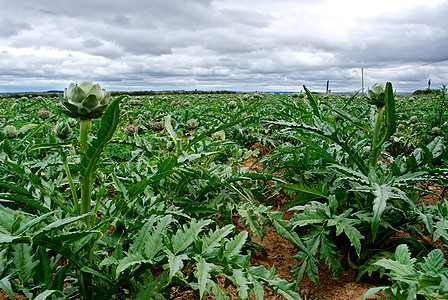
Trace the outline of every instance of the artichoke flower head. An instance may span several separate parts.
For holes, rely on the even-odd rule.
[[[69,86],[64,91],[63,98],[59,94],[60,103],[65,107],[62,111],[70,117],[84,119],[92,119],[101,117],[107,108],[109,103],[110,93],[101,88],[99,84],[95,84],[92,82],[82,81],[84,82],[70,83]]]
[[[13,139],[17,137],[18,135],[18,131],[15,126],[11,125],[7,125],[3,130],[3,132],[2,132],[6,138],[11,139]]]
[[[379,106],[381,107],[385,105],[385,98],[386,84],[381,83],[377,83],[367,90],[367,100],[369,104]]]
[[[63,140],[67,139],[70,135],[72,131],[72,129],[67,121],[63,122],[60,122],[56,124],[53,130],[55,135],[62,140]]]

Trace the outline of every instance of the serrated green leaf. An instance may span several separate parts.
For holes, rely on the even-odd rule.
[[[202,228],[211,223],[213,220],[200,220],[198,223],[194,218],[189,227],[185,226],[180,230],[176,232],[172,239],[173,243],[173,252],[176,254],[184,250],[191,245],[197,236],[202,230]]]
[[[105,257],[101,262],[99,266],[100,268],[106,266],[114,265],[119,263],[118,259],[117,259],[114,257]]]
[[[72,144],[70,143],[46,143],[42,144],[35,144],[29,147],[27,151],[29,153],[36,150],[43,150],[58,149],[63,148],[72,147]]]
[[[371,226],[372,230],[372,239],[375,240],[378,230],[382,214],[386,208],[387,202],[391,194],[391,186],[385,184],[381,185],[377,183],[373,183],[372,188],[372,192],[375,197],[373,203],[373,217]]]
[[[23,285],[31,283],[33,277],[35,273],[35,269],[39,263],[39,261],[34,260],[34,256],[31,253],[31,249],[32,249],[30,245],[21,243],[22,244],[17,244],[13,245],[13,262],[14,266],[17,271],[17,275],[20,281]]]
[[[147,262],[143,257],[141,254],[137,253],[133,254],[130,254],[120,261],[117,267],[116,272],[116,278],[119,278],[119,275],[125,270],[136,265],[139,265]]]
[[[144,249],[146,241],[147,236],[151,235],[154,228],[155,217],[151,216],[147,222],[142,227],[134,238],[129,250],[130,253],[140,253],[142,249]]]
[[[48,217],[53,214],[59,213],[62,212],[58,210],[54,210],[38,217],[32,219],[24,225],[19,228],[14,234],[17,235],[19,235],[27,231],[35,225],[39,223]]]
[[[3,164],[7,166],[11,170],[23,178],[31,183],[36,187],[44,194],[50,198],[53,202],[58,204],[62,209],[72,214],[73,214],[73,209],[66,204],[66,202],[52,195],[52,192],[47,189],[42,183],[40,178],[23,167],[11,161],[3,161]]]
[[[61,291],[63,290],[63,286],[65,282],[66,276],[66,274],[69,268],[69,265],[64,265],[58,269],[56,273],[53,277],[53,281],[51,287],[51,289],[55,290],[59,290]]]
[[[238,254],[239,254],[247,239],[248,233],[247,231],[242,231],[235,237],[225,244],[225,254],[228,259],[229,259]]]
[[[413,259],[411,258],[411,254],[406,244],[402,244],[398,246],[395,251],[395,261],[396,259],[399,263],[407,265],[412,266],[414,265],[415,259]]]
[[[343,214],[332,220],[328,222],[328,226],[332,226],[335,225],[336,229],[336,235],[343,233],[350,239],[351,245],[355,247],[356,252],[359,256],[361,252],[361,240],[365,238],[354,225],[360,223],[355,220],[347,218],[346,214]]]
[[[427,145],[427,149],[430,151],[433,158],[437,158],[443,153],[444,147],[444,140],[442,136],[437,136]]]
[[[326,222],[330,218],[328,215],[320,213],[322,211],[316,212],[318,211],[312,211],[310,207],[309,206],[305,206],[303,211],[300,213],[296,213],[292,219],[290,220],[292,228],[299,227],[307,226],[313,224],[318,224]],[[293,209],[295,208],[291,208],[291,210]]]
[[[229,294],[222,289],[219,285],[212,280],[209,280],[208,283],[211,286],[214,297],[215,300],[230,300]]]
[[[384,95],[385,103],[385,110],[386,128],[381,137],[378,146],[380,147],[384,142],[389,140],[391,136],[395,133],[396,129],[396,118],[395,103],[395,99],[392,84],[389,82],[386,83],[385,96]]]
[[[404,278],[408,276],[416,275],[416,272],[412,265],[408,265],[400,263],[399,261],[388,259],[382,259],[378,261],[374,263],[374,264],[382,267],[386,269],[391,271],[391,276],[394,278],[398,278],[395,276],[397,276],[403,279]]]
[[[9,276],[5,277],[0,280],[0,289],[7,293],[10,299],[14,299],[14,294],[11,283],[9,280]]]
[[[203,259],[202,257],[197,260],[197,264],[195,272],[196,278],[198,279],[199,289],[200,298],[201,300],[203,296],[206,291],[207,283],[209,279],[211,276],[210,272],[213,270],[214,264],[206,262],[204,258]]]
[[[169,279],[170,283],[172,279],[176,274],[176,273],[182,269],[184,265],[183,261],[189,259],[189,258],[186,254],[176,255],[167,249],[166,251],[168,254],[169,275]]]
[[[174,173],[176,171],[174,170],[170,170],[162,171],[158,170],[158,173],[157,173],[152,176],[148,178],[144,178],[143,180],[139,181],[130,188],[129,193],[129,198],[132,199],[142,192],[144,191],[147,186],[159,181]]]
[[[234,277],[238,292],[238,294],[239,298],[243,299],[247,299],[248,297],[248,289],[249,289],[248,285],[248,281],[245,274],[244,274],[243,270],[239,269],[234,269],[233,272],[233,277]]]
[[[419,265],[424,272],[429,273],[431,272],[437,274],[442,273],[444,269],[444,266],[446,262],[446,260],[443,253],[440,249],[434,249],[429,253],[427,257],[425,257],[424,262],[419,264]]]
[[[23,187],[11,182],[0,181],[0,187],[2,187],[6,189],[10,189],[17,193],[30,196],[31,194],[28,190]]]
[[[50,211],[50,208],[49,208],[45,206],[40,202],[28,197],[18,194],[11,194],[9,195],[4,195],[4,199],[11,200],[12,200],[20,204],[21,202],[25,203],[30,207],[32,207],[42,212],[46,213]]]
[[[224,238],[233,231],[234,225],[232,224],[228,224],[222,228],[218,228],[218,229],[214,231],[210,231],[209,235],[205,236],[202,240],[202,254],[204,254],[212,252],[215,248],[219,247],[222,239]]]
[[[257,215],[254,210],[250,203],[247,202],[237,207],[237,210],[241,217],[241,219],[240,220],[245,222],[250,228],[254,233],[254,234],[262,240],[264,236],[265,232],[262,230],[267,228],[262,228],[258,222],[257,221]]]
[[[252,277],[251,280],[253,284],[254,295],[255,295],[256,300],[263,300],[264,298],[264,289],[262,283],[256,279]]]
[[[272,220],[272,224],[277,233],[281,236],[285,238],[292,243],[297,246],[303,251],[308,254],[309,254],[309,252],[307,248],[303,243],[298,234],[294,230],[290,221],[288,220],[280,220],[274,219],[276,220]]]
[[[320,244],[320,255],[321,259],[324,259],[327,266],[331,269],[336,272],[336,276],[338,276],[343,270],[343,269],[340,263],[339,259],[341,255],[337,252],[336,251],[337,248],[332,239],[326,235],[323,235]]]

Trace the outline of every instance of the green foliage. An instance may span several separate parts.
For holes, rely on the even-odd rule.
[[[383,118],[377,122],[377,112],[362,95],[322,95],[308,91],[297,95],[279,94],[190,93],[133,95],[130,101],[123,101],[124,96],[114,98],[101,119],[84,120],[63,143],[54,136],[53,129],[57,122],[69,122],[58,109],[56,96],[0,99],[0,133],[8,124],[17,127],[17,138],[8,140],[1,132],[0,156],[0,288],[10,295],[19,293],[29,298],[140,299],[169,299],[172,288],[184,288],[195,292],[199,298],[211,293],[217,299],[230,299],[226,287],[232,284],[241,299],[264,299],[264,285],[289,299],[300,299],[297,293],[305,271],[314,282],[319,283],[317,261],[324,261],[337,275],[348,265],[358,270],[358,279],[385,273],[387,268],[376,262],[382,258],[392,260],[397,246],[404,242],[419,259],[434,250],[421,236],[429,236],[447,246],[448,210],[443,194],[436,205],[421,204],[419,197],[430,180],[447,185],[446,113],[439,113],[447,95],[442,89],[431,97],[404,97],[393,95],[392,84],[386,84]],[[253,250],[264,251],[251,238],[252,234],[261,239],[265,238],[269,225],[296,247],[298,264],[293,269],[290,282],[280,279],[275,270],[249,264]],[[434,268],[409,259],[413,272],[434,273]],[[289,220],[278,209],[278,198],[295,214]],[[42,109],[49,111],[47,120],[40,118],[37,112]],[[390,239],[398,230],[409,236],[397,239]],[[237,219],[249,230],[237,230],[234,224]],[[422,282],[436,282],[437,278],[421,277]],[[132,125],[134,135],[127,135],[125,129]]]
[[[448,296],[448,269],[443,266],[446,262],[440,249],[436,249],[430,252],[422,261],[417,263],[416,259],[412,258],[407,245],[402,244],[397,247],[394,259],[379,259],[375,264],[387,270],[386,274],[394,284],[390,287],[384,286],[370,289],[364,296],[363,299],[379,291],[385,291],[387,296],[391,296],[395,299],[417,299],[422,296],[426,299],[446,299]]]

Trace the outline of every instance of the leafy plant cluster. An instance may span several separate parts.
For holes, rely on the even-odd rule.
[[[0,287],[12,298],[19,293],[31,299],[62,298],[105,299],[123,298],[142,299],[167,299],[174,288],[190,289],[200,298],[209,293],[217,299],[230,299],[226,287],[233,286],[241,299],[264,297],[264,286],[289,299],[300,299],[298,292],[305,273],[319,285],[317,262],[321,259],[338,275],[347,265],[357,271],[359,279],[384,273],[392,259],[403,243],[419,259],[427,256],[428,261],[439,255],[426,237],[448,246],[448,205],[443,196],[435,206],[422,203],[419,197],[428,181],[447,185],[446,116],[437,105],[445,102],[446,92],[441,88],[433,110],[422,116],[420,98],[396,97],[390,83],[383,87],[384,105],[369,105],[363,95],[331,96],[312,93],[304,86],[305,94],[228,94],[224,93],[165,95],[157,94],[113,97],[101,118],[71,120],[63,114],[56,97],[1,98],[0,127],[14,126],[17,132],[11,135],[5,130],[1,133],[0,172]],[[281,279],[273,269],[250,265],[251,254],[263,248],[254,243],[247,231],[238,231],[234,223],[235,216],[262,240],[270,226],[296,246],[298,263],[293,269],[291,282]],[[282,192],[289,197],[287,207],[296,214],[287,220],[285,214],[272,209],[272,200]],[[429,289],[418,281],[430,270],[422,268],[424,261],[411,262],[417,294]],[[250,171],[242,162],[255,155],[264,167],[263,173]],[[259,142],[270,151],[265,156],[249,147]],[[441,131],[429,130],[435,125],[424,118],[438,120]],[[392,292],[406,289],[400,283],[394,283]],[[90,99],[83,103],[91,112],[95,110]],[[443,294],[435,284],[431,293]],[[393,282],[403,280],[388,272]],[[58,134],[58,128],[68,134]]]

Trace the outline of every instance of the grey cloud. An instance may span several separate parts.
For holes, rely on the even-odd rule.
[[[87,48],[96,48],[103,45],[105,44],[101,41],[97,39],[88,39],[83,41],[83,46]]]
[[[15,19],[5,18],[0,18],[0,37],[8,38],[19,34],[20,33],[25,30],[31,30],[32,28],[28,23],[14,20]]]
[[[334,32],[331,24],[321,22],[317,13],[309,15],[305,8],[315,5],[316,1],[284,0],[280,6],[277,2],[258,0],[241,1],[237,0],[171,0],[95,1],[81,0],[68,6],[66,1],[48,0],[36,1],[22,0],[18,1],[2,1],[0,15],[0,45],[8,49],[0,53],[2,69],[0,76],[0,90],[13,78],[14,85],[21,86],[21,82],[29,82],[31,87],[43,81],[48,85],[75,80],[93,80],[101,82],[113,89],[172,89],[217,88],[255,90],[263,89],[300,90],[303,84],[322,91],[328,79],[333,90],[356,90],[360,85],[360,68],[366,68],[366,82],[394,80],[399,88],[413,89],[430,76],[434,79],[434,84],[443,83],[447,74],[447,62],[399,71],[383,71],[396,68],[440,60],[445,57],[448,46],[448,1],[434,9],[423,6],[388,15],[384,14],[374,18],[357,17],[352,20],[357,24]],[[18,16],[15,23],[3,19],[9,14]],[[27,53],[22,55],[19,48]],[[6,22],[9,27],[1,26]]]

